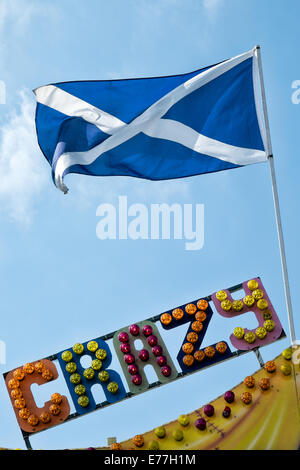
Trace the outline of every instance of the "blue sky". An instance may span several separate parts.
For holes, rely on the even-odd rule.
[[[91,178],[73,174],[66,178],[70,191],[66,197],[53,186],[48,165],[37,146],[34,128],[34,98],[31,90],[40,85],[67,80],[120,78],[184,73],[228,58],[248,50],[256,44],[261,46],[272,139],[278,182],[294,310],[297,302],[298,246],[298,178],[299,168],[298,131],[300,107],[291,103],[291,83],[299,78],[299,2],[241,0],[121,0],[81,2],[77,0],[2,0],[0,7],[0,79],[6,83],[6,104],[0,105],[0,279],[1,339],[7,344],[7,363],[0,366],[0,373],[68,347],[79,341],[85,341],[223,288],[260,274],[284,327],[288,330],[268,164],[264,164],[176,181],[152,182],[123,177]],[[105,445],[107,436],[115,436],[121,440],[169,421],[206,403],[257,369],[257,362],[253,353],[192,376],[35,436],[31,439],[34,448],[60,448]],[[96,207],[103,202],[116,204],[119,195],[127,195],[129,203],[203,203],[205,207],[205,244],[201,251],[186,251],[181,240],[119,240],[100,241],[96,236]],[[0,446],[16,448],[24,446],[3,382],[0,382]],[[237,322],[215,317],[204,345],[227,338]],[[66,392],[62,379],[33,390],[37,401],[41,405],[53,391]],[[177,353],[184,330],[162,333],[171,352]],[[264,360],[270,359],[288,345],[288,339],[262,349]],[[255,327],[254,316],[250,314],[238,321],[242,326]],[[300,320],[295,318],[297,336],[300,337]]]

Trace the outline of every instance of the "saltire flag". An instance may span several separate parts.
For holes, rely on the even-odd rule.
[[[36,125],[38,140],[41,150],[51,166],[54,183],[64,192],[68,192],[63,180],[66,174],[75,173],[98,176],[121,175],[156,180],[174,179],[234,168],[264,161],[268,158],[268,143],[265,123],[261,109],[261,93],[259,81],[258,50],[255,49],[226,61],[185,74],[161,77],[115,80],[77,81],[57,83],[40,87],[34,90],[37,102]]]

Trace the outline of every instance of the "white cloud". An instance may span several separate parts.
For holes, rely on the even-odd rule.
[[[181,200],[191,198],[190,184],[189,179],[184,180],[152,181],[134,178],[127,178],[123,176],[103,177],[90,177],[74,174],[76,175],[68,175],[66,183],[70,190],[66,198],[62,198],[65,205],[71,204],[80,210],[86,210],[91,207],[104,202],[115,203],[119,195],[126,195],[131,203],[159,203],[164,202],[169,203],[181,201]]]
[[[9,32],[9,34],[23,34],[33,18],[33,17],[38,16],[50,19],[55,19],[59,11],[56,6],[52,5],[47,0],[43,0],[43,2],[36,0],[1,0],[0,7],[0,33],[3,34],[5,30]]]
[[[6,26],[7,22],[13,19],[13,24],[14,32],[18,30],[23,29],[32,15],[33,11],[33,2],[29,1],[27,2],[23,0],[2,0],[0,6],[0,27],[2,32]]]
[[[215,17],[218,12],[224,1],[225,0],[203,0],[203,6],[207,14],[211,19]]]
[[[182,12],[188,10],[196,12],[200,9],[204,9],[204,13],[211,17],[216,15],[219,9],[223,4],[225,0],[201,0],[201,2],[198,0],[162,0],[155,2],[150,2],[147,0],[140,0],[138,3],[133,0],[131,0],[131,4],[135,6],[137,12],[146,19],[148,18],[150,22],[157,21],[160,17],[165,21],[165,15],[168,14],[168,21],[172,17],[180,20]]]
[[[38,22],[56,23],[60,17],[60,9],[46,0],[41,1],[39,0],[0,0],[0,63],[3,67],[5,62],[9,60],[13,48],[20,48],[20,42],[29,30],[34,20],[38,17]]]
[[[0,130],[0,213],[8,214],[11,219],[26,225],[30,223],[34,207],[34,200],[41,191],[46,182],[47,178],[49,179],[49,172],[47,166],[44,161],[36,140],[34,120],[35,104],[28,91],[22,91],[19,95],[20,104],[18,110],[15,110],[9,115],[7,120]]]
[[[31,92],[23,91],[18,94],[18,101],[12,112],[8,113],[0,130],[0,213],[23,225],[29,225],[35,208],[35,199],[49,180],[49,169],[44,161],[36,140],[34,119],[35,107],[35,101]],[[60,9],[47,0],[0,0],[0,65],[8,76],[10,59],[15,48],[19,49],[23,39],[33,26],[35,21],[55,23],[60,17]],[[8,109],[2,107],[1,111]]]

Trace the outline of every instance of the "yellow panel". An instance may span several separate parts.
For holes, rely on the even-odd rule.
[[[228,450],[248,449],[259,450],[265,449],[282,450],[300,449],[300,421],[299,417],[300,409],[299,397],[300,393],[300,370],[299,365],[293,365],[291,361],[286,360],[280,355],[274,360],[276,364],[276,372],[270,374],[263,369],[258,370],[254,375],[256,383],[254,389],[249,389],[242,383],[233,388],[235,395],[235,401],[231,404],[227,404],[222,396],[211,402],[215,409],[214,417],[208,418],[203,414],[203,407],[188,415],[191,424],[185,427],[180,425],[177,420],[164,425],[166,432],[166,437],[160,439],[155,435],[154,430],[148,432],[143,435],[144,443],[143,447],[136,447],[131,439],[121,443],[122,449],[148,450],[150,441],[156,441],[160,450],[189,450],[203,449],[211,450],[215,449]],[[271,383],[270,390],[262,391],[258,385],[259,378],[268,377]],[[240,396],[244,391],[251,391],[253,398],[251,405],[246,405],[241,401]],[[201,431],[196,428],[194,423],[198,417],[204,417],[207,421],[207,427],[205,431]],[[182,441],[175,441],[171,433],[180,428],[185,436]],[[292,368],[292,374],[288,376],[283,375],[280,367],[285,364],[289,364]],[[231,406],[231,417],[226,419],[222,415],[225,406]]]

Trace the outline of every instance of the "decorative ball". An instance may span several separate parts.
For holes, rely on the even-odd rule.
[[[157,441],[152,440],[152,441],[149,442],[148,447],[149,450],[159,450],[159,445]]]
[[[119,342],[123,343],[127,343],[129,340],[129,336],[127,332],[123,331],[119,333],[118,338]]]
[[[187,367],[191,367],[193,365],[194,361],[194,357],[191,355],[185,355],[183,358],[183,362]]]
[[[252,401],[252,394],[249,392],[243,392],[241,395],[241,401],[245,404],[250,404]]]
[[[155,432],[155,435],[159,438],[164,438],[166,435],[166,431],[164,427],[162,426],[160,426],[156,428],[154,432]]]
[[[198,321],[196,321],[192,323],[191,327],[193,331],[199,333],[203,329],[203,325],[202,322]]]
[[[183,440],[184,435],[183,434],[182,430],[178,429],[174,431],[173,431],[172,435],[174,439],[174,440],[179,441]]]
[[[139,386],[142,382],[142,378],[140,374],[134,374],[131,379],[132,383],[137,386]]]
[[[187,341],[192,343],[196,343],[198,340],[198,334],[194,332],[189,332],[191,333],[188,333],[187,337]]]
[[[186,415],[180,415],[178,419],[179,424],[180,424],[185,427],[186,426],[188,426],[190,422],[189,417]]]
[[[247,284],[249,289],[252,291],[253,291],[258,288],[258,282],[254,279],[250,280],[249,280]]]
[[[235,397],[235,395],[233,391],[229,391],[225,392],[224,396],[224,400],[228,403],[232,403],[234,401]]]
[[[32,425],[30,426],[35,426],[39,423],[39,419],[36,415],[32,414],[31,413],[27,420],[28,424]]]
[[[177,308],[173,310],[172,313],[173,318],[178,321],[182,319],[184,315],[184,313],[182,309],[178,308]]]
[[[45,369],[42,373],[42,378],[47,381],[51,381],[53,379],[53,375],[51,371],[47,369]]]
[[[259,300],[262,299],[264,294],[262,290],[260,289],[256,289],[252,292],[252,296],[253,296],[255,300]]]
[[[190,303],[185,306],[185,310],[187,314],[192,315],[197,311],[197,307],[194,304]]]
[[[267,372],[272,373],[276,371],[276,365],[275,361],[267,361],[264,366],[264,367]]]
[[[125,354],[124,356],[124,360],[126,364],[133,364],[135,361],[135,357],[131,354]]]
[[[157,357],[156,361],[158,366],[162,367],[163,366],[167,364],[167,359],[166,357],[162,355],[162,356]]]
[[[137,447],[142,447],[144,444],[144,439],[143,435],[136,435],[132,440],[134,445]]]
[[[256,336],[260,339],[264,339],[267,333],[266,329],[262,327],[258,327],[255,332]]]
[[[264,321],[272,319],[272,312],[268,309],[262,312],[262,313]]]
[[[52,404],[49,408],[49,412],[53,415],[56,416],[60,414],[61,410],[60,406],[56,404]]]
[[[166,365],[162,367],[160,371],[163,376],[168,377],[171,375],[172,370],[170,366]]]
[[[89,398],[87,396],[83,395],[79,397],[77,401],[79,405],[80,406],[84,408],[88,406],[89,404]]]
[[[105,349],[101,348],[97,350],[95,354],[96,358],[102,361],[104,361],[106,359],[107,355],[107,351]]]
[[[238,339],[242,339],[244,336],[244,329],[241,327],[236,327],[233,332],[234,336]]]
[[[66,362],[70,362],[71,361],[73,357],[72,352],[67,350],[68,351],[64,351],[61,356],[62,360]]]
[[[218,291],[216,294],[216,298],[221,302],[227,299],[227,295],[226,291],[222,290]]]
[[[95,370],[100,370],[102,367],[102,361],[99,359],[94,359],[91,364],[92,369]]]
[[[152,349],[152,351],[153,355],[157,357],[158,356],[162,355],[163,351],[162,347],[159,345],[155,346]]]
[[[139,369],[138,368],[136,364],[130,364],[128,367],[128,372],[130,375],[134,375],[137,374]]]
[[[57,404],[58,405],[62,402],[62,398],[61,394],[57,393],[55,393],[51,395],[51,401],[53,404]]]
[[[121,343],[120,348],[120,349],[123,354],[127,354],[130,353],[131,349],[131,347],[129,343]]]
[[[222,310],[226,311],[230,311],[232,307],[232,302],[228,299],[221,301],[221,306]]]
[[[50,422],[51,420],[51,415],[47,412],[45,412],[40,415],[39,420],[44,424],[46,424]]]
[[[263,390],[268,390],[270,387],[270,382],[269,378],[261,378],[258,383],[259,387]]]
[[[222,414],[224,418],[229,418],[231,414],[231,408],[227,406],[224,409]]]
[[[94,370],[92,368],[88,368],[84,370],[83,374],[86,379],[91,380],[94,378],[95,374]]]
[[[129,331],[132,336],[138,336],[140,331],[140,329],[138,325],[137,324],[133,324],[129,327]]]
[[[15,400],[15,399],[22,398],[23,396],[23,394],[20,388],[15,388],[17,389],[12,389],[11,393],[11,397]]]
[[[21,368],[16,369],[13,373],[14,380],[15,379],[21,381],[24,379],[25,375],[25,373],[23,369]]]
[[[75,343],[77,344],[74,344],[73,348],[72,348],[74,353],[78,354],[79,355],[83,353],[84,349],[84,348],[83,344],[79,343]]]
[[[217,349],[218,353],[223,354],[226,352],[227,348],[227,344],[224,342],[218,342],[216,345],[216,351]]]
[[[194,345],[190,343],[184,343],[182,347],[182,351],[186,354],[190,354],[192,353],[194,349]]]
[[[291,366],[288,364],[282,364],[280,368],[283,374],[283,375],[287,376],[291,374],[292,370]]]
[[[264,323],[264,327],[268,332],[272,332],[274,330],[275,326],[275,324],[273,320],[266,320]]]
[[[84,395],[86,391],[86,389],[84,385],[80,384],[81,385],[77,385],[74,390],[76,394],[80,396],[80,395]]]
[[[70,381],[71,383],[76,385],[80,383],[81,382],[81,378],[79,374],[77,373],[75,373],[70,376]]]
[[[244,381],[243,381],[245,385],[249,388],[253,388],[255,384],[255,378],[252,376],[249,376],[245,377]]]
[[[10,379],[8,383],[8,387],[11,389],[16,389],[20,387],[20,383],[19,380],[15,379]]]
[[[204,349],[204,354],[205,352],[206,357],[211,358],[213,358],[215,354],[215,350],[214,347],[210,346],[209,346]]]
[[[205,430],[206,428],[206,420],[203,418],[198,418],[195,422],[195,427],[200,430]]]
[[[20,409],[18,415],[19,413],[19,417],[25,420],[29,419],[30,413],[29,409],[25,408],[21,408],[23,409]]]
[[[100,373],[99,371],[98,377],[101,382],[107,382],[109,380],[109,376],[110,377],[108,372],[106,371],[101,371]]]
[[[246,295],[243,300],[244,304],[248,307],[254,306],[252,305],[255,303],[255,299],[250,295]]]
[[[194,357],[197,362],[202,362],[204,360],[205,356],[205,355],[204,351],[200,350],[194,352]]]
[[[197,301],[197,306],[199,310],[201,310],[205,311],[208,307],[208,303],[205,299],[201,299]]]
[[[87,345],[87,349],[91,352],[96,352],[96,351],[98,348],[99,347],[97,341],[93,340],[91,341],[89,341]]]
[[[118,392],[119,388],[118,384],[115,382],[111,382],[107,385],[107,389],[110,393],[115,394]]]
[[[113,443],[112,445],[111,443],[110,450],[122,450],[122,445],[119,443]]]
[[[233,310],[238,312],[242,310],[244,306],[243,302],[240,300],[234,300],[232,304],[232,306]]]
[[[25,373],[26,374],[30,375],[31,374],[35,371],[34,365],[32,363],[28,363],[23,366],[23,369]]]
[[[170,314],[166,313],[165,313],[161,315],[160,320],[162,324],[167,326],[168,325],[172,322],[172,316]]]
[[[158,341],[158,338],[154,335],[150,335],[147,339],[147,341],[149,345],[149,346],[153,347],[157,345]]]
[[[34,364],[35,370],[37,373],[42,374],[43,372],[46,368],[45,364],[42,362],[40,361]]]
[[[203,411],[206,416],[210,417],[214,415],[214,409],[213,405],[209,404],[204,406]]]
[[[202,311],[198,311],[195,316],[195,318],[196,320],[201,322],[202,324],[206,319],[207,317],[206,313]]]
[[[71,373],[71,374],[75,372],[76,372],[77,368],[77,366],[75,362],[69,362],[68,364],[67,362],[66,368],[67,372]]]
[[[291,360],[293,353],[293,352],[292,348],[288,348],[286,349],[282,352],[282,356],[287,360]]]
[[[257,306],[260,310],[264,310],[268,308],[268,303],[266,299],[265,299],[262,298],[257,301]]]
[[[153,330],[151,326],[149,325],[145,325],[142,329],[142,334],[143,332],[144,336],[148,337],[148,336],[152,335]]]
[[[21,409],[26,407],[26,402],[24,398],[19,398],[14,401],[14,405],[17,409]]]
[[[244,340],[248,343],[251,344],[255,342],[256,338],[255,333],[254,333],[251,331],[247,332],[244,336]]]

